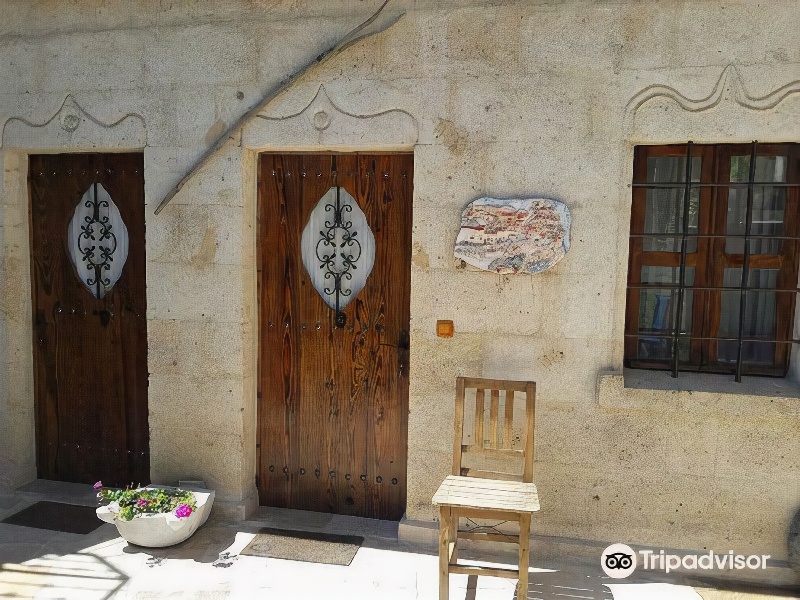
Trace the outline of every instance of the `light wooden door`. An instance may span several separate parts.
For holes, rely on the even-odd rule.
[[[406,489],[411,222],[413,154],[262,154],[260,164],[258,238],[259,323],[258,482],[260,502],[264,505],[398,520],[405,511]],[[334,217],[338,203],[352,205],[342,211],[338,226]],[[337,272],[342,287],[337,304],[335,294]],[[329,257],[334,246],[338,264]]]
[[[32,295],[37,469],[39,478],[85,483],[102,480],[105,485],[149,484],[148,384],[145,279],[143,154],[70,154],[30,156],[29,167]]]

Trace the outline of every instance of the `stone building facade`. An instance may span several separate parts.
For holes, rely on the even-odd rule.
[[[785,560],[788,525],[800,505],[800,390],[795,346],[787,378],[746,377],[738,384],[731,376],[622,369],[634,150],[640,144],[800,142],[800,5],[797,1],[515,2],[391,0],[383,11],[399,21],[317,65],[315,59],[376,10],[380,3],[349,0],[236,2],[5,2],[0,37],[2,203],[0,207],[0,482],[17,487],[36,478],[28,165],[30,153],[144,152],[150,474],[156,483],[201,476],[216,491],[219,507],[240,518],[255,508],[258,323],[256,276],[257,161],[260,151],[408,151],[414,155],[407,489],[405,522],[410,526],[433,522],[432,494],[451,466],[454,379],[458,374],[537,381],[536,479],[544,507],[533,523],[538,534],[663,547],[767,554]],[[459,268],[452,255],[463,206],[482,196],[554,198],[568,205],[572,218],[570,252],[555,267],[534,275],[499,275]],[[310,63],[305,73],[232,134],[157,216],[154,209],[212,144],[250,107]],[[437,338],[436,320],[453,319],[455,337]]]

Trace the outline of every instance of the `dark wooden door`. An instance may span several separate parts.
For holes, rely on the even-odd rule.
[[[145,278],[143,154],[72,154],[30,156],[29,169],[32,294],[33,303],[36,439],[38,477],[47,479],[121,486],[149,482],[148,387]],[[92,273],[101,275],[100,286],[77,267],[71,257],[70,246],[77,263],[101,265]],[[109,279],[112,267],[123,266],[118,280],[114,283]],[[70,237],[83,230],[88,234],[73,246]],[[89,218],[82,214],[73,222],[79,204],[89,210]],[[110,217],[114,226],[103,235],[103,219]],[[106,191],[117,211],[104,201]]]
[[[260,502],[264,505],[397,520],[404,514],[406,497],[410,260],[413,154],[314,154],[262,154],[260,163],[258,245],[260,334],[258,426],[258,483]],[[350,297],[340,317],[315,288],[302,259],[302,237],[312,212],[326,192],[334,199],[337,186],[343,198],[349,194],[358,204],[374,237],[374,265],[362,289]],[[315,243],[330,231],[323,221],[309,231]],[[311,269],[327,270],[316,255],[310,259]],[[368,232],[360,232],[358,239],[367,244]],[[363,261],[356,261],[355,268],[367,269]],[[325,281],[333,288],[333,277]]]

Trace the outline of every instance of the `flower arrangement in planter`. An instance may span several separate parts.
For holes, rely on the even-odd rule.
[[[139,516],[149,514],[157,514],[175,512],[175,517],[182,518],[190,516],[197,506],[193,492],[176,488],[140,488],[114,489],[104,488],[99,480],[93,487],[98,490],[98,497],[101,501],[105,501],[111,512],[115,513],[115,518],[127,521]]]
[[[148,547],[160,547],[169,546],[182,542],[193,534],[208,518],[214,497],[214,491],[198,488],[184,489],[162,486],[152,486],[122,489],[103,488],[102,482],[98,482],[93,486],[98,492],[98,498],[103,504],[97,508],[97,515],[101,520],[115,524],[121,536],[130,543]]]

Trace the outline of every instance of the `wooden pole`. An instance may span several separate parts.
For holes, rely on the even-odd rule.
[[[281,82],[269,90],[259,103],[250,108],[219,136],[213,144],[206,150],[181,179],[166,195],[155,209],[155,215],[159,214],[192,176],[207,163],[213,154],[222,147],[233,133],[239,130],[251,119],[265,108],[283,92],[289,88],[313,67],[323,64],[359,41],[388,29],[403,17],[405,13],[401,13],[387,21],[372,27],[390,0],[385,0],[375,13],[368,19],[352,30],[333,46],[302,67],[287,79]]]

